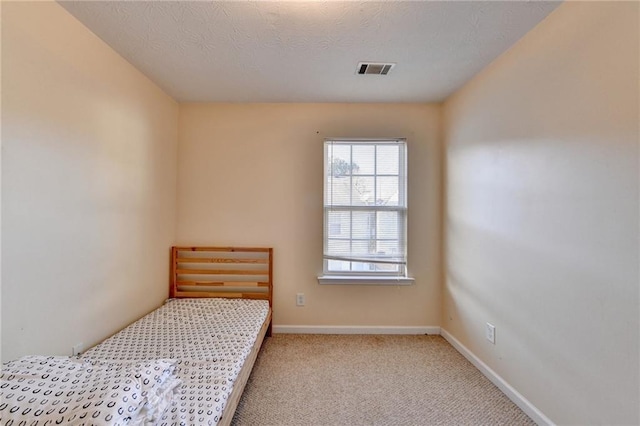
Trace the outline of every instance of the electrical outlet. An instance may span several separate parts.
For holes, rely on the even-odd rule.
[[[84,348],[84,344],[81,342],[82,343],[78,343],[72,347],[72,355],[75,356],[79,355],[83,352]]]
[[[296,298],[296,306],[305,306],[305,297],[304,293],[297,293]]]
[[[493,344],[495,344],[495,326],[487,322],[485,328],[485,338]]]

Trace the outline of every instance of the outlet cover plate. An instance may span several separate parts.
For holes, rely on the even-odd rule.
[[[487,340],[493,344],[495,344],[495,326],[487,322],[485,328],[485,336]]]
[[[72,347],[72,355],[75,356],[80,355],[84,350],[84,344],[82,343],[78,343]]]

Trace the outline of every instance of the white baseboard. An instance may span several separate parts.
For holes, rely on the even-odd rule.
[[[440,327],[436,326],[327,326],[273,325],[273,333],[278,334],[388,334],[397,334],[414,335],[429,334],[440,335]]]
[[[534,421],[539,425],[548,425],[552,426],[555,424],[530,402],[525,398],[500,376],[488,366],[452,335],[444,329],[440,329],[440,334],[459,352],[468,360],[512,401],[530,417]]]

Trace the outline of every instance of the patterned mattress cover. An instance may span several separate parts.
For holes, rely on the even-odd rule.
[[[214,425],[218,423],[227,400],[246,358],[250,353],[269,311],[268,301],[263,300],[199,298],[195,299],[172,299],[159,308],[84,353],[81,358],[94,361],[131,361],[159,359],[171,359],[176,361],[176,375],[182,382],[171,404],[157,425]]]

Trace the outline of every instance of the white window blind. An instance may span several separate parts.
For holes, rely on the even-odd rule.
[[[346,276],[376,275],[383,276],[406,276],[406,228],[407,206],[406,175],[406,142],[402,139],[388,140],[325,140],[324,203],[324,274]]]

